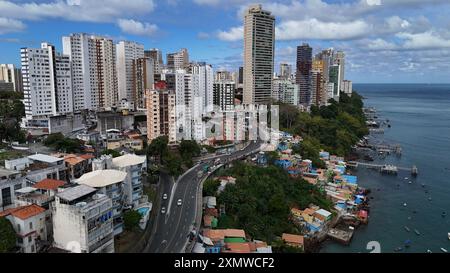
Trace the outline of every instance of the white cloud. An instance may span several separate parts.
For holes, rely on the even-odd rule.
[[[98,0],[94,1],[90,0],[71,0],[63,1],[59,0],[45,3],[27,2],[14,3],[13,1],[0,1],[0,14],[8,14],[9,18],[19,19],[36,20],[51,18],[57,18],[74,21],[101,22],[113,22],[118,18],[146,14],[154,10],[155,4],[153,0]]]
[[[367,49],[376,51],[387,50],[392,50],[397,48],[397,45],[393,44],[395,43],[387,42],[386,40],[379,38],[368,42],[367,45]]]
[[[219,4],[222,1],[218,0],[193,0],[196,4],[203,5],[214,5],[214,6]]]
[[[404,49],[415,50],[440,49],[438,48],[450,48],[450,40],[442,38],[439,34],[432,31],[427,32],[414,34],[408,33],[400,33],[396,35],[399,38],[405,40],[403,47]]]
[[[235,27],[231,28],[229,31],[219,31],[217,35],[218,38],[223,41],[235,41],[242,40],[243,38],[243,28],[242,26],[240,27]]]
[[[17,32],[23,31],[26,27],[24,23],[18,20],[7,18],[0,17],[0,34],[4,34],[8,33]]]
[[[158,29],[157,25],[146,23],[144,23],[130,19],[119,19],[117,23],[122,32],[134,35],[143,36],[152,36]]]
[[[298,21],[289,21],[283,22],[276,28],[276,38],[282,40],[314,39],[321,40],[348,40],[362,37],[368,34],[371,30],[371,26],[364,21],[359,20],[341,23],[335,22],[323,22],[313,18],[313,19]]]

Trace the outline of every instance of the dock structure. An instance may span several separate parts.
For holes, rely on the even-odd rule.
[[[361,162],[351,161],[347,163],[352,167],[356,168],[360,166],[366,167],[372,169],[376,169],[380,171],[381,172],[389,174],[397,174],[399,170],[404,171],[410,171],[413,176],[417,176],[418,174],[418,169],[415,165],[411,168],[404,167],[400,167],[393,165],[383,164],[385,165],[367,163]]]
[[[349,230],[344,230],[332,228],[329,231],[327,234],[330,238],[340,243],[348,246],[353,236],[354,230],[348,229]]]

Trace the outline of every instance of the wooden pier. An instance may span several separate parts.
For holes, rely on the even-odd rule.
[[[366,163],[362,162],[350,161],[352,162],[348,162],[348,165],[352,167],[356,168],[360,166],[366,167],[372,169],[376,169],[383,173],[394,174],[398,173],[398,171],[410,171],[413,176],[417,176],[418,174],[418,170],[417,166],[414,166],[410,168],[404,167],[399,167],[394,165],[384,164],[385,165]]]

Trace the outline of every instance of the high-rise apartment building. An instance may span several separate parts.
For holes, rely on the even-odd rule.
[[[212,66],[208,64],[204,63],[192,63],[189,68],[191,74],[198,75],[198,97],[202,99],[203,104],[199,110],[201,110],[200,115],[204,114],[206,112],[211,112],[213,109],[213,92],[214,74]]]
[[[22,75],[21,70],[17,68],[12,64],[0,64],[0,82],[9,83],[11,82],[13,91],[18,92],[23,92],[23,86]]]
[[[339,91],[342,91],[343,83],[343,82],[345,79],[345,53],[342,51],[335,51],[333,55],[333,63],[334,65],[338,65],[340,66],[339,71],[339,83],[340,87]]]
[[[216,106],[223,111],[227,111],[235,109],[234,108],[234,93],[236,86],[235,82],[228,80],[220,80],[214,82],[214,91],[213,98],[214,106]]]
[[[137,59],[144,58],[144,45],[135,42],[125,41],[120,41],[116,46],[117,57],[116,64],[117,68],[118,88],[118,96],[121,103],[125,102],[132,111],[136,108],[135,103],[137,98],[136,93],[134,82],[135,74],[133,68],[133,64]]]
[[[340,65],[331,65],[329,69],[329,82],[334,84],[333,94],[332,98],[333,98],[336,100],[338,100],[340,95],[341,84],[340,79],[341,79],[340,74],[341,68],[340,70]]]
[[[168,90],[165,82],[163,81],[155,83],[155,88],[151,90],[146,90],[147,116],[147,135],[149,142],[160,136],[168,136],[170,142],[176,142],[176,101],[175,92],[172,90]]]
[[[71,64],[68,56],[61,55],[57,53],[54,46],[47,43],[42,43],[40,48],[21,48],[22,75],[24,84],[24,94],[25,116],[23,127],[27,128],[34,127],[48,127],[48,118],[60,114],[70,113],[73,111],[71,71]]]
[[[167,54],[167,69],[175,71],[181,69],[187,69],[189,64],[189,56],[188,51],[186,48],[182,48],[179,52]]]
[[[274,79],[273,82],[273,89],[272,98],[275,100],[280,101],[284,103],[294,105],[298,105],[299,99],[298,100],[299,92],[299,85],[292,81],[287,79]]]
[[[311,103],[314,105],[318,106],[325,105],[327,102],[326,87],[326,82],[324,76],[324,69],[325,71],[324,61],[319,59],[314,59],[312,65],[312,93],[311,91],[312,96]]]
[[[162,51],[158,49],[151,49],[149,50],[145,50],[144,53],[144,57],[149,58],[151,58],[153,61],[154,69],[154,73],[157,74],[161,74],[163,69],[164,69],[164,64],[162,55]]]
[[[289,64],[285,63],[281,63],[280,66],[280,68],[279,77],[283,79],[290,79],[290,78],[292,74],[292,66]]]
[[[153,89],[154,81],[154,61],[150,58],[145,57],[133,60],[133,84],[132,95],[131,97],[134,102],[135,107],[137,110],[141,110],[146,109],[146,103],[145,92],[149,89]]]
[[[244,61],[243,82],[244,86],[243,95],[243,104],[266,104],[270,102],[272,87],[272,80],[274,68],[274,55],[275,33],[275,17],[268,11],[262,10],[262,5],[252,5],[246,10],[244,18]]]
[[[63,50],[64,54],[69,56],[72,63],[72,76],[74,104],[74,111],[78,112],[85,109],[90,110],[107,109],[118,105],[118,89],[116,65],[116,49],[112,39],[81,33],[63,37]]]
[[[311,80],[312,60],[312,48],[308,44],[304,44],[297,47],[297,52],[296,75],[296,83],[299,84],[299,104],[304,106],[308,106],[311,102],[311,90],[312,84]]]

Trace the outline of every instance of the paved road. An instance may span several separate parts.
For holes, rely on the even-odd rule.
[[[161,198],[164,193],[168,194],[168,199],[162,201],[156,221],[154,234],[152,235],[149,243],[144,252],[151,253],[183,253],[188,240],[188,236],[194,224],[197,208],[197,189],[200,181],[197,176],[198,172],[202,170],[205,164],[213,165],[211,163],[219,157],[222,163],[226,163],[237,159],[256,150],[260,147],[260,143],[255,143],[251,142],[244,150],[233,153],[229,155],[221,155],[209,160],[196,165],[180,177],[175,184],[167,174],[161,174]],[[161,207],[166,207],[166,213],[161,213]],[[182,201],[182,205],[178,207],[177,202],[180,198]]]

